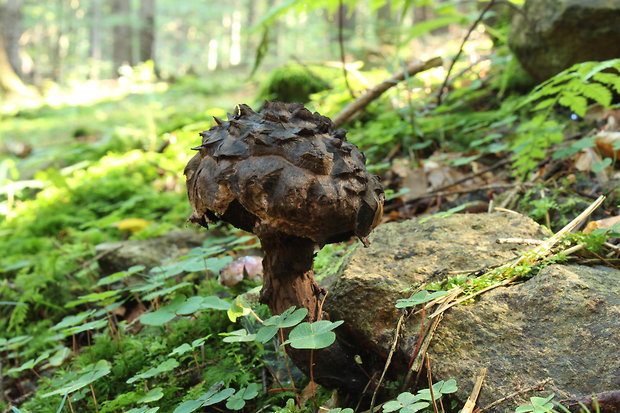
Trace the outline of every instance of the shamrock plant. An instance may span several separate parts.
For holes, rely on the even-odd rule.
[[[426,408],[429,407],[432,401],[440,399],[443,395],[453,393],[457,391],[456,381],[452,379],[447,381],[440,381],[432,385],[432,397],[430,389],[423,389],[414,394],[408,392],[404,392],[398,395],[396,400],[386,402],[383,406],[383,412],[388,413],[392,412],[409,413],[414,413]]]

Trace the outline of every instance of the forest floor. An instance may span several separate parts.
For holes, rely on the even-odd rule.
[[[188,251],[180,260],[163,263],[159,270],[132,268],[101,278],[96,244],[126,239],[146,239],[187,227],[186,220],[190,213],[182,172],[199,141],[198,133],[212,126],[212,116],[223,117],[240,102],[256,106],[256,89],[236,87],[229,81],[203,83],[187,79],[176,84],[84,104],[47,105],[30,109],[5,109],[0,118],[0,248],[4,253],[0,260],[0,351],[3,357],[0,378],[0,409],[18,405],[21,412],[85,411],[146,413],[163,412],[189,412],[220,400],[219,409],[235,410],[268,407],[275,411],[294,412],[301,399],[313,396],[296,392],[276,347],[247,339],[238,328],[257,329],[257,321],[247,316],[251,310],[265,320],[267,309],[234,299],[258,285],[249,279],[229,289],[217,283],[217,272],[240,252],[256,247],[256,239],[223,227],[202,246]],[[516,180],[507,152],[490,150],[472,157],[444,147],[416,149],[417,164],[395,147],[408,143],[405,139],[378,142],[390,130],[409,127],[409,122],[394,123],[398,116],[384,111],[377,120],[353,128],[349,136],[372,153],[371,168],[381,174],[388,193],[384,222],[438,214],[486,211],[496,206],[517,210],[556,231],[585,209],[601,192],[611,195],[602,208],[591,216],[594,222],[619,215],[618,171],[608,165],[606,175],[589,172],[595,159],[583,168],[583,155],[540,163],[534,178]],[[338,267],[347,245],[325,248],[315,262],[318,273]],[[618,266],[617,252],[609,248],[608,265]],[[333,394],[323,388],[316,397],[324,404]],[[138,323],[139,316],[152,313],[150,322]],[[270,389],[257,395],[256,383]]]

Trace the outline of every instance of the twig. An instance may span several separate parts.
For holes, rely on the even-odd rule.
[[[591,395],[559,401],[561,405],[567,408],[572,412],[583,411],[580,407],[588,410],[585,411],[600,412],[618,412],[620,409],[620,390],[612,390]]]
[[[501,160],[490,166],[482,170],[475,173],[472,173],[468,175],[449,184],[442,186],[431,191],[429,191],[429,194],[439,192],[467,181],[483,174],[494,170],[510,162],[510,159],[506,158],[506,159]]]
[[[376,396],[386,374],[397,346],[399,336],[401,327],[404,317],[404,313],[399,317],[395,331],[393,342],[389,353],[383,370],[378,382],[373,392],[369,412],[373,413],[374,405],[376,400]]]
[[[515,215],[519,215],[521,216],[522,214],[516,211],[509,209],[500,207],[497,207],[493,208],[493,211],[496,211],[510,213]]]
[[[484,17],[484,16],[490,9],[494,4],[496,0],[491,0],[485,7],[479,15],[475,22],[471,25],[466,35],[463,39],[460,46],[457,54],[451,63],[447,72],[443,83],[438,92],[437,99],[438,104],[441,104],[443,92],[446,87],[448,83],[451,71],[463,52],[463,48],[465,44],[474,30]]]
[[[295,384],[292,374],[292,372],[288,361],[288,357],[286,351],[286,346],[284,345],[282,346],[283,354],[283,358],[285,363],[285,367],[287,371],[292,388],[293,386],[296,402],[299,407],[300,405],[300,401],[298,393]],[[285,342],[284,337],[283,329],[281,328],[279,329],[280,339],[283,344]]]
[[[477,412],[482,412],[498,405],[498,404],[522,394],[537,390],[543,390],[544,386],[553,380],[552,378],[546,378],[546,379],[534,385],[524,389],[517,391],[497,400],[493,402],[481,409],[478,409]]]
[[[425,355],[427,370],[427,377],[429,385],[429,389],[431,398],[433,405],[434,411],[435,413],[439,413],[439,412],[436,401],[434,396],[434,392],[432,378],[430,359],[430,358],[427,352]]]
[[[481,372],[476,378],[474,386],[470,395],[460,413],[472,413],[479,395],[483,382],[487,372],[487,368],[482,368]]]
[[[342,0],[339,0],[338,17],[338,38],[339,42],[340,54],[342,65],[343,74],[346,87],[347,88],[352,99],[355,99],[356,97],[349,83],[348,79],[348,75],[346,67],[345,55],[344,44],[343,32],[344,22],[344,12],[345,7]]]
[[[529,186],[534,186],[534,184],[512,183],[508,184],[492,184],[475,187],[459,190],[454,191],[430,192],[408,200],[404,203],[408,205],[424,199],[439,197],[446,197],[452,195],[457,195],[474,192],[476,191],[500,189],[519,187],[524,185]],[[402,204],[393,204],[383,208],[386,212],[396,208],[402,206]]]
[[[350,119],[358,112],[364,109],[367,105],[380,96],[386,91],[400,82],[405,79],[405,72],[401,72],[388,79],[372,88],[344,108],[333,120],[335,127],[340,127]],[[413,76],[418,73],[441,65],[443,60],[439,57],[434,58],[420,63],[413,63],[408,66],[406,72],[407,76]]]
[[[535,239],[531,239],[511,238],[500,238],[496,240],[497,245],[498,244],[509,244],[530,245],[539,245],[543,243],[545,241]]]
[[[450,308],[461,303],[462,302],[468,300],[495,288],[508,284],[518,279],[518,276],[516,276],[503,281],[500,283],[492,285],[483,289],[454,301],[441,308],[437,310],[432,314],[431,313],[430,318],[433,318],[441,314]]]

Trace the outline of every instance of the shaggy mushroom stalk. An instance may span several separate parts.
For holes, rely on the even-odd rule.
[[[291,306],[308,308],[308,322],[316,321],[321,317],[320,304],[322,290],[315,281],[312,268],[315,249],[329,243],[344,241],[355,235],[367,246],[367,236],[381,218],[384,195],[379,179],[366,171],[364,155],[353,145],[346,141],[346,130],[335,129],[331,120],[296,103],[265,102],[263,110],[257,113],[246,105],[240,105],[227,121],[216,119],[217,125],[201,134],[202,142],[185,169],[189,199],[193,209],[190,220],[206,227],[208,223],[222,220],[259,236],[264,253],[264,281],[260,301],[266,303],[273,314],[280,314]],[[367,381],[353,361],[356,350],[350,348],[340,339],[329,348],[315,352],[315,377],[318,383],[358,391]],[[309,350],[291,352],[297,365],[307,372]]]

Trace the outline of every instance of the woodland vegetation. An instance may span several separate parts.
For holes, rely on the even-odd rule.
[[[386,197],[383,222],[488,211],[496,207],[518,211],[556,233],[603,194],[607,197],[591,216],[592,224],[561,239],[566,250],[576,245],[586,253],[578,258],[558,254],[553,260],[581,259],[619,269],[620,193],[619,186],[620,58],[577,63],[543,82],[536,81],[521,66],[508,46],[511,18],[522,11],[523,1],[327,0],[245,0],[196,2],[163,0],[0,0],[0,373],[0,412],[122,412],[135,413],[212,411],[275,412],[359,412],[369,410],[389,412],[455,412],[465,408],[450,398],[460,384],[452,380],[400,391],[403,378],[387,381],[379,394],[338,396],[334,389],[316,385],[288,360],[286,348],[318,350],[332,345],[339,320],[304,323],[307,310],[292,308],[277,316],[257,302],[261,283],[241,271],[241,283],[222,282],[221,270],[241,256],[259,254],[259,239],[223,223],[212,225],[200,244],[150,268],[136,264],[108,274],[99,265],[107,252],[96,247],[107,242],[153,239],[176,230],[196,229],[186,221],[191,213],[183,171],[200,142],[200,134],[243,102],[258,112],[265,99],[303,103],[348,130],[347,139],[365,153],[367,169],[381,177]],[[337,273],[348,253],[360,242],[354,239],[324,247],[313,260],[318,280]],[[522,412],[562,411],[551,395],[521,407]],[[441,291],[411,298],[402,308],[423,304],[441,296]],[[531,277],[539,267],[533,260],[521,275]],[[473,286],[473,293],[489,286],[481,282]]]

